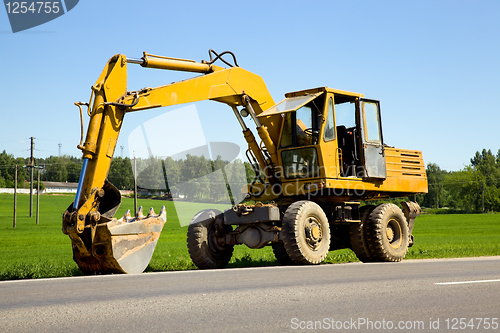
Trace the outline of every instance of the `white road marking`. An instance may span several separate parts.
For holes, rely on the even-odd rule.
[[[466,284],[481,283],[496,282],[500,282],[500,279],[495,279],[493,280],[483,280],[469,281],[465,281],[447,282],[443,282],[433,283],[436,285],[447,285],[462,284]]]

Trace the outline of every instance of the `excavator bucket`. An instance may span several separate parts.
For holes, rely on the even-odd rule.
[[[155,215],[153,208],[151,208],[147,216],[143,216],[141,206],[135,218],[131,218],[129,210],[119,221],[115,219],[101,226],[98,224],[93,244],[93,256],[97,258],[104,266],[117,271],[130,274],[136,274],[141,273],[145,270],[151,259],[158,240],[166,219],[166,212],[163,206],[159,215]]]
[[[90,235],[93,240],[91,243],[91,251],[82,251],[76,243],[78,242],[73,241],[73,246],[74,260],[85,274],[119,273],[136,274],[142,273],[148,265],[151,259],[158,240],[166,219],[166,211],[164,206],[156,216],[152,207],[147,216],[142,216],[142,206],[138,212],[135,218],[132,218],[129,211],[120,220],[103,218],[95,227],[90,230]],[[81,235],[82,240],[86,238],[86,232]]]
[[[110,183],[106,181],[103,188],[105,194],[99,198],[97,220],[92,223],[92,218],[88,219],[82,232],[75,233],[74,223],[77,213],[70,205],[63,217],[63,231],[70,236],[72,243],[74,260],[84,274],[96,274],[119,273],[137,274],[143,272],[149,263],[166,220],[166,210],[164,205],[158,215],[151,208],[145,217],[141,206],[133,218],[128,210],[120,220],[113,217],[121,203],[121,196],[118,190]]]

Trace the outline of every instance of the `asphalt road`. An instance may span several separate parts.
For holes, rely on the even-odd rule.
[[[228,332],[303,332],[342,331],[364,332],[375,331],[434,332],[438,331],[463,332],[500,332],[500,257],[465,259],[410,260],[399,263],[346,264],[311,266],[273,267],[154,273],[147,274],[81,277],[0,282],[0,331],[5,332]]]

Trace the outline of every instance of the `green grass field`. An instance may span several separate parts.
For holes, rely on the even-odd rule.
[[[13,229],[13,194],[0,194],[0,280],[82,275],[72,258],[71,243],[69,238],[61,232],[62,214],[73,200],[73,195],[40,195],[40,218],[37,226],[35,217],[29,217],[29,195],[18,195],[17,229]],[[408,252],[406,259],[463,257],[500,255],[500,214],[492,214],[474,215],[424,215],[417,218],[414,231],[415,244]],[[158,212],[163,204],[167,207],[167,221],[147,271],[183,270],[197,268],[191,263],[186,246],[187,225],[181,228],[173,203],[169,201],[145,199],[139,199],[137,204],[143,206],[146,211],[152,206]],[[236,247],[229,267],[238,267],[278,265],[270,247],[258,250],[253,250],[241,245]],[[330,251],[324,263],[333,263],[358,261],[353,252],[349,250]],[[133,199],[125,197],[117,214],[118,218],[128,209],[133,209]],[[197,211],[204,208],[202,204],[191,208]],[[180,214],[192,214],[188,210],[183,210]],[[35,198],[34,215],[36,211],[36,196]]]

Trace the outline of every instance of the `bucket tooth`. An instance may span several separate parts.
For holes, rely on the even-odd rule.
[[[118,221],[123,222],[129,222],[131,218],[130,210],[127,210],[123,216],[122,218],[118,219]]]
[[[159,217],[162,221],[166,222],[166,210],[165,206],[162,206],[161,210],[160,211]]]
[[[130,209],[128,209],[125,213],[122,220],[126,222],[129,222],[127,221],[131,220],[131,216]]]
[[[151,217],[155,215],[154,209],[155,208],[151,207],[148,212],[147,217]]]
[[[140,206],[137,211],[136,215],[135,216],[136,219],[140,219],[144,218],[143,212],[143,208],[144,207]]]

